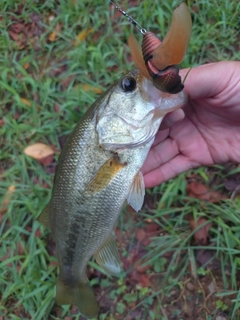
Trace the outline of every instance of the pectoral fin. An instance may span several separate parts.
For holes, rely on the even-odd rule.
[[[127,164],[123,164],[121,163],[117,154],[114,154],[110,159],[106,161],[98,171],[95,176],[90,182],[85,190],[86,193],[94,193],[98,192],[108,185],[109,183],[122,168]]]
[[[46,228],[50,229],[49,218],[49,203],[38,217],[37,220],[37,221],[44,225]]]
[[[142,207],[144,199],[145,193],[145,188],[143,176],[141,172],[139,172],[135,177],[129,192],[127,199],[127,201],[130,205],[135,211],[139,211]]]
[[[118,249],[116,244],[115,239],[114,233],[109,236],[104,244],[98,251],[95,255],[96,262],[108,273],[112,275],[118,274],[121,270],[121,261],[118,253]]]

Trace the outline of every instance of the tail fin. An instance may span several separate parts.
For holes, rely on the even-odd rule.
[[[92,288],[89,283],[90,282],[82,283],[81,283],[73,287],[74,286],[69,286],[65,284],[58,278],[57,281],[56,296],[56,300],[59,305],[66,304],[72,304],[77,305],[77,306],[82,314],[88,318],[93,318],[97,316],[98,314],[99,308],[93,292]]]

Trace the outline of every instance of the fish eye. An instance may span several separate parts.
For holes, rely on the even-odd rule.
[[[132,77],[124,77],[121,82],[121,86],[124,92],[129,92],[133,91],[136,87],[136,80]]]

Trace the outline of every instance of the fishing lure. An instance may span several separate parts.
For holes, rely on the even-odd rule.
[[[190,38],[191,34],[192,24],[191,17],[187,5],[183,3],[175,9],[173,13],[171,25],[165,38],[162,42],[157,35],[152,32],[149,32],[138,24],[136,20],[135,20],[119,7],[112,1],[110,1],[118,11],[120,11],[135,27],[139,29],[143,36],[142,46],[141,48],[133,34],[131,34],[128,40],[128,45],[129,45],[132,57],[137,67],[144,76],[152,81],[155,87],[164,92],[173,94],[178,93],[183,90],[184,86],[179,75],[179,69],[177,65],[182,62],[185,56]]]

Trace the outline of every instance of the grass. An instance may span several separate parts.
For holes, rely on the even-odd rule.
[[[123,16],[115,15],[116,11],[105,2],[98,0],[92,2],[84,0],[52,1],[3,1],[0,5],[0,172],[1,219],[0,230],[0,296],[0,315],[7,319],[82,319],[76,309],[69,306],[59,307],[55,305],[55,284],[57,272],[57,264],[53,254],[53,245],[46,229],[36,222],[36,218],[49,200],[56,161],[65,139],[91,103],[97,98],[96,89],[104,90],[128,70],[134,68],[126,41],[133,28]],[[239,199],[224,201],[220,204],[205,202],[188,196],[186,185],[188,180],[194,178],[220,193],[230,197],[223,184],[224,180],[235,176],[239,170],[216,165],[216,168],[200,168],[182,175],[147,192],[154,203],[153,207],[145,206],[139,214],[125,212],[120,218],[117,228],[120,248],[123,259],[128,259],[135,249],[137,231],[153,223],[158,226],[159,233],[152,236],[152,241],[145,246],[141,257],[142,265],[149,265],[145,273],[136,273],[139,278],[133,279],[134,271],[131,267],[123,272],[117,280],[101,274],[95,262],[90,262],[91,281],[95,288],[103,306],[108,306],[99,319],[187,319],[188,310],[198,298],[199,319],[213,319],[222,312],[232,319],[240,318],[238,311],[240,304],[239,284],[240,254],[240,214]],[[240,5],[238,1],[189,1],[193,22],[193,30],[188,52],[182,66],[189,67],[212,61],[240,59],[239,45],[239,17]],[[144,27],[157,33],[162,37],[166,34],[173,9],[180,1],[165,1],[160,4],[147,0],[129,5],[127,1],[117,2]],[[24,148],[36,142],[42,142],[54,146],[56,153],[50,165],[43,165],[23,153]],[[189,217],[192,213],[194,218],[203,217],[212,223],[210,231],[210,245],[197,246],[193,241],[194,237],[189,224]],[[205,268],[196,259],[199,250],[210,250],[211,260],[219,264],[219,269]],[[94,29],[85,40],[75,44],[77,36],[83,29]],[[27,34],[15,30],[13,24],[23,25]],[[217,283],[218,289],[209,293],[207,288],[212,283]],[[154,286],[144,286],[143,281],[154,278]],[[142,36],[135,30],[136,37],[140,40]]]

